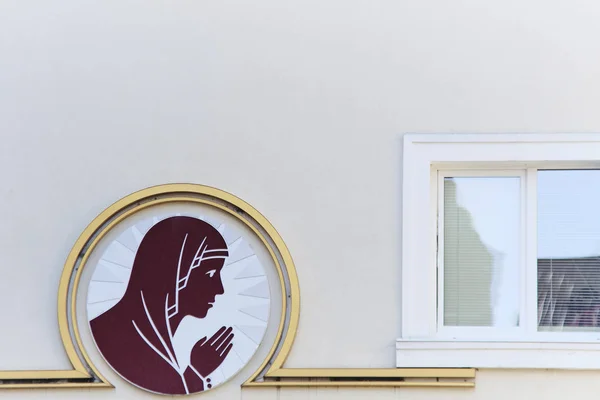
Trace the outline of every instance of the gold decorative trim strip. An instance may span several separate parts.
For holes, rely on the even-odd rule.
[[[0,371],[0,380],[13,380],[36,379],[84,379],[89,378],[89,375],[75,370],[14,370],[12,371]]]
[[[283,368],[266,374],[263,381],[245,383],[243,387],[445,387],[466,388],[475,386],[474,381],[476,370],[471,368],[353,368],[346,369],[332,368]]]
[[[2,389],[37,389],[60,388],[114,388],[114,386],[109,383],[99,382],[89,383],[91,382],[57,382],[52,381],[48,382],[14,383],[2,383],[0,387]]]
[[[242,385],[245,387],[434,387],[457,388],[471,388],[476,386],[474,382],[435,381],[356,381],[275,381],[255,382]]]
[[[465,368],[450,369],[412,368],[370,368],[340,369],[333,369],[325,368],[321,369],[301,368],[285,368],[276,371],[267,373],[265,377],[274,378],[454,378],[471,379],[475,378],[475,369]]]

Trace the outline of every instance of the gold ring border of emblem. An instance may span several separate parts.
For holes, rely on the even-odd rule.
[[[33,388],[109,388],[113,387],[94,366],[83,346],[76,318],[76,297],[83,267],[98,242],[116,225],[126,218],[146,208],[160,204],[181,202],[205,204],[219,209],[240,220],[258,236],[268,250],[276,267],[282,291],[282,313],[275,341],[262,364],[242,386],[247,387],[365,386],[374,387],[396,387],[400,386],[417,387],[474,387],[475,369],[467,368],[284,368],[283,365],[292,347],[299,321],[300,307],[299,282],[292,258],[282,238],[268,220],[253,207],[234,195],[212,187],[194,184],[165,184],[144,189],[129,195],[111,205],[94,219],[81,234],[67,257],[58,288],[58,322],[63,345],[73,370],[30,370],[0,371],[0,389]]]

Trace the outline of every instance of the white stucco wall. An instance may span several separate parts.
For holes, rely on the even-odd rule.
[[[56,289],[65,257],[81,231],[106,206],[137,189],[168,182],[192,182],[218,187],[245,199],[263,213],[280,232],[294,257],[300,280],[302,297],[300,327],[287,367],[394,367],[399,322],[402,133],[410,132],[600,132],[600,24],[600,4],[590,0],[506,0],[501,2],[425,0],[171,1],[3,0],[0,4],[0,290],[1,301],[0,369],[58,369],[70,367],[60,343],[56,318]],[[458,399],[561,398],[567,393],[584,397],[598,390],[597,372],[523,371],[479,371],[475,389],[245,389],[243,399],[370,398]],[[83,398],[146,398],[146,394],[117,381],[117,390],[83,391],[13,391],[0,394],[9,398]]]

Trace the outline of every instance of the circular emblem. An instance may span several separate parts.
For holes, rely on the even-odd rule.
[[[189,394],[208,390],[222,384],[246,365],[259,346],[265,333],[270,313],[270,292],[266,273],[247,233],[218,214],[204,215],[201,207],[182,214],[173,210],[165,211],[158,207],[155,212],[150,208],[145,215],[126,218],[113,227],[116,233],[106,244],[95,264],[87,294],[87,314],[92,336],[99,351],[106,361],[121,377],[139,387],[160,394]]]

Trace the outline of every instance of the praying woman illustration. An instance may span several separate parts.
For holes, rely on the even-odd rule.
[[[208,333],[193,346],[189,361],[178,360],[173,343],[173,337],[184,317],[205,318],[218,296],[224,294],[221,271],[229,254],[225,240],[217,230],[208,223],[193,217],[175,216],[160,221],[149,230],[142,240],[136,254],[126,292],[120,301],[112,308],[90,321],[91,330],[98,349],[112,368],[128,381],[149,391],[165,394],[185,394],[203,391],[212,387],[209,376],[221,365],[232,348],[234,336],[231,327],[223,326],[215,332]]]

